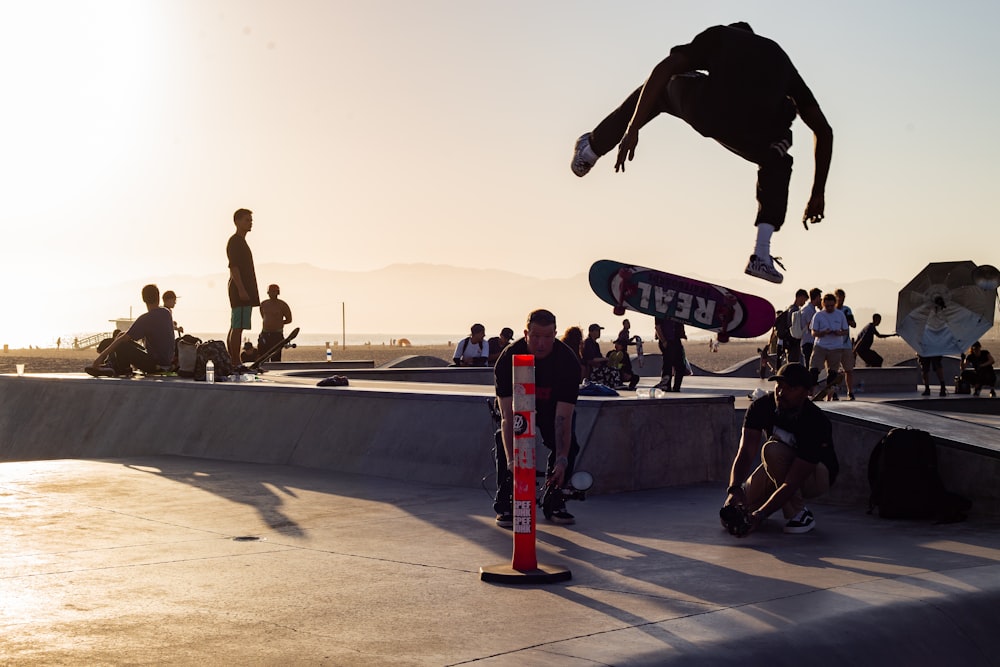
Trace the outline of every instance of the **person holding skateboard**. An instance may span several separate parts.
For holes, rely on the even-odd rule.
[[[727,25],[710,27],[687,44],[673,47],[668,57],[654,67],[647,81],[594,129],[578,138],[570,168],[579,177],[586,175],[600,157],[618,147],[615,170],[624,172],[626,161],[634,160],[640,128],[662,112],[681,118],[702,135],[716,140],[724,147],[743,158],[758,165],[756,243],[744,273],[779,284],[784,276],[774,268],[775,259],[770,253],[771,236],[784,223],[793,158],[788,153],[792,143],[791,123],[798,114],[814,134],[815,171],[811,194],[803,215],[803,225],[821,222],[825,213],[825,188],[832,156],[833,132],[818,103],[785,52],[772,40],[756,35],[745,21]]]
[[[513,527],[513,474],[507,463],[513,460],[514,447],[513,378],[513,355],[533,354],[535,358],[535,424],[545,446],[550,450],[546,470],[546,484],[557,492],[544,494],[543,515],[554,523],[567,525],[575,523],[575,517],[565,510],[565,497],[560,491],[572,476],[575,460],[580,448],[573,429],[575,407],[580,381],[580,365],[576,354],[565,344],[556,338],[556,318],[549,310],[539,309],[529,314],[524,336],[507,346],[501,354],[494,369],[496,394],[501,416],[502,447],[495,447],[498,487],[494,505],[497,526]]]

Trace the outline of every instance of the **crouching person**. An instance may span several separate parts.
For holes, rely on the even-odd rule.
[[[770,380],[776,382],[775,390],[756,400],[751,404],[745,416],[739,448],[733,463],[726,502],[720,514],[726,527],[735,535],[744,536],[756,529],[765,518],[780,509],[786,521],[784,528],[785,533],[804,533],[813,529],[817,523],[804,501],[826,493],[835,480],[839,467],[832,440],[832,426],[825,413],[809,399],[812,380],[810,372],[799,363],[784,364]],[[760,455],[761,464],[754,469],[760,444],[764,440]]]

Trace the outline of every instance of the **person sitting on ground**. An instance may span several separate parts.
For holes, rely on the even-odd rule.
[[[582,356],[583,336],[582,329],[578,326],[571,326],[566,329],[560,340],[570,348],[574,353],[580,365],[580,383],[589,376],[589,372],[583,362]]]
[[[489,355],[488,344],[485,340],[485,329],[484,325],[477,323],[472,325],[469,336],[462,339],[456,347],[453,357],[454,366],[486,366]]]
[[[488,341],[489,354],[487,363],[491,367],[495,365],[496,361],[503,350],[510,342],[513,338],[513,330],[507,326],[501,329],[499,336],[491,337]]]
[[[639,380],[639,376],[634,373],[630,358],[628,351],[627,343],[623,343],[621,339],[615,341],[614,346],[614,350],[608,352],[607,357],[608,361],[607,364],[609,368],[617,371],[621,384],[616,386],[616,388],[626,388],[629,390],[635,390]],[[625,383],[628,383],[627,387],[621,386]]]
[[[805,505],[805,499],[819,496],[827,492],[837,477],[839,465],[833,445],[831,423],[822,410],[809,399],[813,382],[811,373],[799,363],[788,363],[781,367],[776,375],[768,379],[776,383],[775,390],[753,401],[746,412],[738,451],[733,463],[724,507],[739,506],[749,513],[749,533],[756,529],[772,513],[781,508],[786,521],[784,533],[806,533],[816,526],[813,514]],[[768,436],[761,447],[762,433]],[[759,456],[762,463],[755,467]]]
[[[884,361],[883,357],[872,349],[872,345],[875,338],[886,338],[898,335],[899,334],[882,334],[878,332],[877,327],[883,319],[879,313],[875,313],[871,322],[864,327],[860,331],[854,346],[854,354],[862,359],[865,363],[867,367],[882,367]]]
[[[170,290],[164,292],[162,296],[163,307],[167,308],[171,313],[171,319],[173,315],[173,310],[176,306],[177,296],[174,291]],[[173,330],[177,332],[178,336],[183,335],[184,331],[182,327],[178,326],[177,322],[172,319],[172,324]]]
[[[980,341],[973,343],[967,355],[962,359],[961,366],[962,370],[971,369],[974,373],[973,384],[973,392],[975,396],[979,396],[983,387],[989,387],[991,397],[996,397],[995,389],[996,379],[996,373],[994,368],[995,360],[990,352],[982,348]]]
[[[258,352],[250,341],[246,341],[241,352],[241,362],[246,363],[250,363],[255,362],[258,356]]]
[[[138,317],[126,332],[116,337],[98,356],[86,370],[91,373],[110,370],[117,374],[117,370],[134,367],[145,373],[152,373],[172,369],[174,361],[175,349],[171,315],[168,309],[160,306],[160,295],[157,285],[150,284],[143,287],[141,295],[148,311]],[[105,363],[111,355],[115,355],[116,361],[111,369],[105,367]],[[138,341],[143,341],[144,345],[140,345]]]
[[[620,382],[620,376],[615,370],[608,367],[608,360],[601,351],[598,341],[603,327],[595,323],[588,326],[588,336],[584,339],[581,351],[582,361],[587,372],[587,377],[592,381],[611,387],[617,386]]]

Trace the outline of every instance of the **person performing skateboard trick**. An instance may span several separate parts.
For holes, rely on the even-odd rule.
[[[710,27],[695,37],[692,43],[673,47],[668,57],[655,66],[646,82],[591,131],[578,138],[570,168],[580,178],[588,173],[599,158],[619,146],[614,170],[624,172],[626,161],[634,160],[640,128],[662,112],[679,117],[704,136],[712,138],[732,152],[758,165],[757,193],[756,242],[744,273],[779,284],[784,276],[776,270],[770,248],[771,234],[781,228],[785,217],[793,159],[788,152],[792,144],[791,123],[798,114],[815,135],[815,171],[811,193],[803,218],[803,226],[823,220],[825,209],[825,187],[832,156],[833,132],[819,105],[785,52],[772,40],[756,35],[746,22]]]

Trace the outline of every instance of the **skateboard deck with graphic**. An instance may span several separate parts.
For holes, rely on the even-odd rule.
[[[720,342],[725,342],[729,337],[752,338],[770,332],[775,320],[775,310],[772,304],[763,298],[729,289],[725,287],[656,270],[609,260],[599,260],[592,265],[589,274],[590,286],[597,296],[614,307],[615,316],[620,316],[629,310],[656,317],[661,317],[717,333]]]

